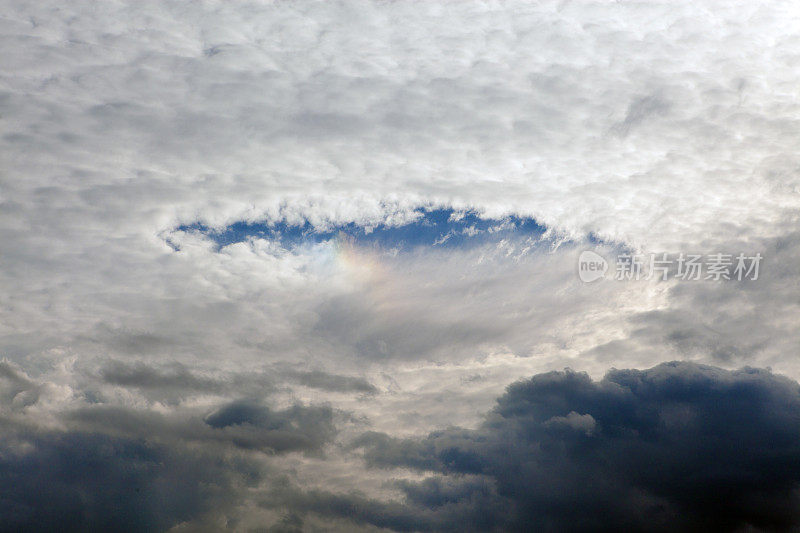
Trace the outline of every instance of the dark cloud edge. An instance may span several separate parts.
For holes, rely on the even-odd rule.
[[[319,519],[333,520],[341,530],[448,531],[791,531],[800,527],[800,384],[768,370],[747,367],[733,371],[687,362],[669,362],[644,370],[610,370],[603,379],[594,382],[587,374],[568,370],[540,374],[511,384],[477,429],[449,427],[412,440],[370,431],[352,441],[349,451],[361,454],[368,468],[383,469],[403,497],[395,501],[379,501],[365,494],[306,490],[268,474],[250,452],[266,444],[286,452],[303,452],[329,444],[336,431],[328,408],[301,407],[276,412],[257,402],[244,400],[228,403],[204,417],[202,433],[174,427],[170,438],[158,439],[169,421],[148,424],[145,418],[130,419],[127,431],[109,431],[123,422],[118,413],[96,408],[73,413],[68,432],[24,427],[10,417],[0,420],[4,430],[0,445],[0,531],[87,530],[147,531],[201,523],[207,513],[235,515],[245,499],[255,497],[255,504],[285,517],[274,527],[297,531]],[[426,473],[422,482],[391,480],[396,467]],[[198,435],[217,435],[204,447]]]
[[[601,381],[593,381],[587,374],[569,370],[545,373],[510,385],[478,429],[450,428],[436,431],[421,439],[398,439],[382,433],[367,432],[351,444],[362,452],[367,465],[374,468],[408,468],[430,474],[423,482],[398,482],[405,501],[393,504],[371,501],[362,495],[341,496],[310,493],[297,497],[296,507],[307,511],[350,518],[363,523],[399,531],[793,531],[800,527],[800,384],[768,370],[747,367],[732,371],[677,360],[645,370],[610,370]]]

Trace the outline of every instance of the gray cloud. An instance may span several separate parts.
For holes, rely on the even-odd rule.
[[[203,421],[217,431],[224,432],[236,444],[243,447],[267,447],[277,452],[297,450],[311,451],[318,450],[334,436],[336,430],[333,421],[333,410],[329,407],[308,407],[296,405],[282,411],[274,411],[263,405],[243,400],[230,403],[207,415]]]
[[[796,421],[800,415],[800,387],[798,383],[762,370],[748,368],[733,372],[689,363],[667,363],[648,370],[611,370],[603,380],[595,383],[587,375],[570,371],[541,374],[511,386],[478,430],[446,429],[419,440],[399,440],[373,433],[361,437],[354,445],[364,447],[368,464],[384,467],[403,466],[450,474],[456,484],[462,474],[481,475],[496,485],[495,516],[508,517],[491,525],[506,530],[607,530],[666,531],[707,530],[732,531],[750,527],[766,530],[785,530],[800,524],[799,473],[800,438]],[[409,501],[429,511],[438,507],[443,496],[437,483],[406,484]],[[471,529],[468,520],[440,524],[441,529]],[[461,502],[455,491],[451,497]]]
[[[4,403],[12,405],[26,405],[34,403],[38,400],[39,390],[39,386],[33,381],[20,369],[17,366],[6,360],[0,361],[0,394]]]
[[[82,431],[99,431],[127,438],[148,438],[166,442],[179,443],[190,441],[202,444],[226,446],[230,444],[240,448],[259,450],[269,453],[310,452],[319,453],[326,444],[330,443],[336,433],[333,408],[325,406],[306,406],[298,404],[282,410],[274,410],[258,402],[246,400],[238,400],[221,406],[202,418],[193,414],[178,411],[165,415],[152,410],[135,409],[109,405],[94,405],[80,408],[64,414],[63,419]]]
[[[377,392],[377,388],[364,378],[334,374],[319,370],[305,371],[287,370],[282,372],[283,376],[300,384],[308,387],[321,389],[336,392],[357,392],[369,394],[373,394]]]
[[[703,282],[679,282],[669,288],[667,306],[634,313],[626,317],[627,334],[592,348],[585,356],[611,362],[622,353],[638,353],[656,350],[668,351],[672,357],[733,366],[747,364],[766,366],[793,376],[798,368],[796,358],[786,356],[796,353],[800,347],[800,330],[796,327],[797,303],[800,299],[800,288],[796,280],[796,266],[800,261],[800,235],[793,232],[771,239],[743,239],[721,246],[724,250],[739,251],[757,250],[763,257],[758,280],[733,280],[719,283]]]
[[[177,523],[213,529],[223,522],[236,529],[252,520],[253,508],[269,513],[276,530],[370,530],[375,527],[398,531],[522,531],[534,526],[546,530],[603,530],[625,528],[635,531],[738,530],[744,527],[780,531],[800,524],[798,420],[800,416],[800,384],[767,371],[750,368],[733,371],[683,362],[665,364],[646,370],[611,370],[602,381],[593,381],[585,374],[571,371],[543,373],[511,385],[477,429],[440,429],[422,438],[399,438],[373,431],[356,438],[349,449],[362,452],[368,466],[381,472],[408,468],[428,473],[426,479],[394,481],[400,496],[383,500],[359,491],[305,488],[283,476],[270,475],[251,450],[279,453],[318,451],[335,436],[334,414],[328,407],[298,406],[275,410],[258,401],[242,400],[224,404],[201,418],[140,412],[102,406],[81,409],[61,418],[72,428],[65,432],[39,429],[4,419],[0,484],[8,484],[3,491],[4,527],[45,530],[60,522],[68,531],[107,526],[127,530],[164,529]],[[53,502],[44,513],[35,510],[42,493]],[[164,507],[144,507],[164,490]],[[85,496],[78,501],[73,497],[78,486]]]
[[[164,388],[172,390],[195,389],[212,391],[219,388],[220,384],[215,380],[196,376],[181,364],[174,365],[171,369],[161,372],[147,365],[140,361],[133,364],[126,364],[120,361],[112,361],[100,370],[102,379],[108,383],[129,387],[136,387],[145,389]]]
[[[468,530],[492,530],[504,517],[497,515],[496,493],[491,483],[481,479],[463,478],[455,481],[429,478],[418,484],[402,482],[397,483],[405,495],[405,501],[377,501],[362,492],[338,493],[317,490],[303,491],[291,486],[282,486],[260,503],[268,509],[278,506],[291,510],[290,515],[296,524],[312,524],[315,517],[323,517],[326,529],[337,531],[351,531],[355,529],[370,531],[375,527],[393,531],[442,531],[451,529],[456,522],[466,526]],[[330,519],[339,519],[338,523]]]
[[[221,512],[232,507],[240,488],[258,480],[261,475],[260,467],[254,462],[230,460],[193,449],[158,446],[141,439],[116,438],[96,433],[66,433],[50,432],[20,435],[24,447],[10,445],[7,427],[0,445],[0,489],[1,531],[161,531],[207,513]]]

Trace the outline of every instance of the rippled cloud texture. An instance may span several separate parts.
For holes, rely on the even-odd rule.
[[[800,419],[800,182],[797,132],[800,125],[800,10],[793,2],[171,2],[0,1],[0,498],[0,530],[243,531],[785,530],[800,527],[798,423]],[[579,281],[578,255],[587,248],[609,258],[621,253],[763,254],[757,281]]]

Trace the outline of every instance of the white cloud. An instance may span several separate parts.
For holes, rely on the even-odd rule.
[[[420,434],[447,424],[474,425],[508,383],[537,372],[571,366],[599,377],[611,366],[640,367],[679,357],[729,366],[767,365],[798,378],[796,247],[800,192],[796,134],[800,112],[796,97],[800,19],[792,2],[559,2],[486,4],[421,2],[36,2],[0,1],[0,313],[0,391],[31,424],[57,421],[65,412],[97,402],[188,420],[243,396],[266,398],[278,409],[327,401],[353,417],[339,429],[345,437],[368,426],[398,435]],[[488,215],[530,215],[553,231],[525,256],[514,241],[494,249],[433,249],[391,257],[352,248],[347,258],[328,243],[291,251],[259,238],[217,250],[207,238],[174,228],[199,221],[212,226],[269,218],[325,224],[410,221],[419,206],[471,207]],[[577,246],[549,247],[561,237],[583,241],[587,235],[647,250],[727,252],[762,248],[766,255],[763,279],[748,285],[613,283],[581,284],[575,272]],[[378,392],[343,394],[341,383],[370,383]],[[315,460],[299,461],[299,478],[314,479]],[[303,387],[297,378],[309,374],[329,387]],[[140,378],[164,385],[169,391],[133,385]],[[346,479],[354,486],[370,476],[356,473]],[[337,455],[331,471],[353,462]]]

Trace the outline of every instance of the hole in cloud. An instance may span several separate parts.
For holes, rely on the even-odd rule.
[[[473,247],[510,238],[540,239],[547,229],[532,218],[514,215],[498,218],[488,218],[475,211],[458,211],[451,208],[418,209],[413,212],[411,219],[398,223],[386,221],[369,226],[358,221],[320,226],[309,221],[291,222],[285,220],[257,222],[239,221],[223,227],[212,227],[200,222],[180,225],[174,230],[178,232],[198,233],[212,240],[219,248],[253,239],[264,239],[276,242],[286,249],[293,249],[303,245],[314,244],[336,240],[343,240],[355,245],[385,249],[401,252],[422,248],[456,248]],[[177,251],[180,247],[167,238],[167,242]]]

